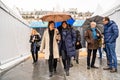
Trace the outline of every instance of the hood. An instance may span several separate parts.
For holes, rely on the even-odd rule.
[[[108,24],[104,25],[107,26],[108,26],[108,27],[112,25],[113,24],[114,24],[116,23],[112,20],[110,20]]]

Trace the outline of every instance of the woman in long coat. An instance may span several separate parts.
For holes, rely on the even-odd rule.
[[[60,54],[62,57],[62,59],[65,71],[67,76],[69,76],[69,70],[70,64],[70,60],[72,56],[75,56],[76,52],[75,48],[76,36],[75,30],[73,28],[69,28],[69,27],[66,21],[63,21],[61,26],[61,30],[59,30],[61,35],[61,40],[59,45],[60,47],[59,46],[60,50]]]
[[[54,70],[54,73],[56,73],[57,61],[58,57],[59,59],[59,54],[58,43],[60,39],[59,31],[58,30],[54,28],[54,24],[55,25],[53,21],[50,21],[48,25],[48,27],[44,32],[42,39],[40,51],[43,52],[43,48],[45,51],[45,59],[49,60],[48,61],[50,75],[48,76],[52,77],[53,73]]]

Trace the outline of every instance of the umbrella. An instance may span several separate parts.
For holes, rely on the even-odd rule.
[[[102,34],[103,32],[103,22],[102,24],[103,17],[98,15],[87,19],[86,20],[82,26],[84,30],[88,29],[90,25],[90,21],[91,22],[93,21],[97,23],[97,26],[96,26],[101,32]]]
[[[86,19],[85,23],[82,25],[86,25],[91,24],[89,23],[93,21],[96,22],[98,24],[102,24],[103,17],[101,16],[97,16],[99,15]]]
[[[45,15],[39,19],[43,20],[41,21],[47,21],[50,22],[48,21],[60,22],[65,21],[71,18],[71,15],[66,13],[57,12],[55,13],[56,12]]]

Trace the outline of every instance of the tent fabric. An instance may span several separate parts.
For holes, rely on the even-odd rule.
[[[30,24],[31,29],[32,28],[44,28],[48,26],[48,22],[36,21],[32,22]]]
[[[86,20],[76,20],[73,25],[75,27],[79,27],[83,25],[85,21]]]

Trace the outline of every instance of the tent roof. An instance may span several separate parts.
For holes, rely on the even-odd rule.
[[[79,26],[79,27],[83,25],[85,21],[86,20],[75,20],[75,21],[73,25],[73,26],[77,26],[75,27]]]
[[[30,27],[33,28],[43,28],[48,26],[48,22],[36,21],[34,21],[30,23]]]

